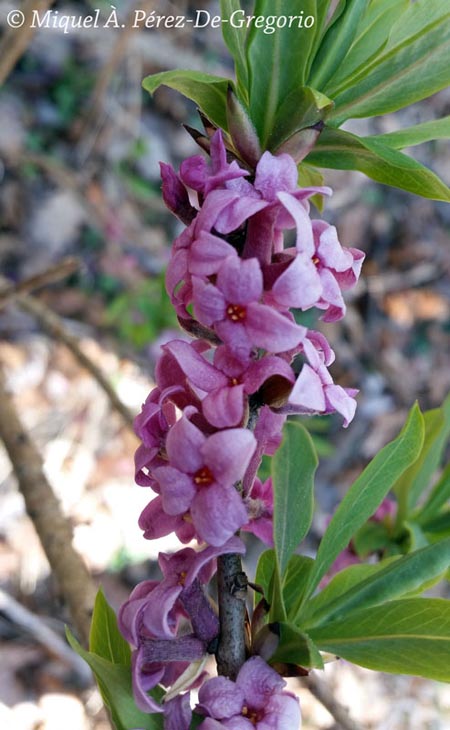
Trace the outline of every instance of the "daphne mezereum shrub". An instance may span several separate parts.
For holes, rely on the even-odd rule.
[[[116,730],[219,730],[298,730],[301,708],[282,677],[304,675],[334,655],[373,669],[450,680],[450,604],[445,599],[421,597],[423,591],[446,576],[450,562],[450,467],[437,474],[450,432],[450,402],[423,415],[415,404],[400,435],[380,451],[350,488],[329,523],[314,559],[298,553],[312,522],[317,458],[311,438],[295,416],[338,412],[345,428],[355,416],[357,390],[335,384],[329,369],[336,357],[322,332],[305,328],[303,311],[318,309],[322,322],[333,323],[345,316],[344,292],[357,283],[364,257],[360,249],[341,247],[335,227],[319,218],[324,199],[331,194],[317,167],[359,169],[380,182],[448,202],[449,190],[433,173],[399,151],[401,147],[448,135],[449,118],[376,137],[360,137],[338,129],[348,118],[383,114],[428,96],[450,82],[444,47],[449,42],[450,14],[437,0],[364,0],[333,5],[328,0],[301,0],[274,4],[258,0],[248,27],[233,25],[239,1],[221,2],[222,33],[235,62],[236,82],[194,71],[169,71],[146,79],[143,86],[152,93],[161,83],[173,87],[199,104],[204,131],[188,129],[203,151],[183,162],[178,172],[161,162],[162,192],[166,205],[185,227],[173,243],[166,279],[167,290],[184,334],[164,345],[156,370],[156,383],[134,424],[141,442],[135,458],[137,484],[148,489],[149,501],[138,522],[147,540],[175,533],[182,544],[177,552],[158,556],[162,579],[138,584],[116,618],[100,592],[96,603],[89,653],[70,640],[93,668]],[[251,532],[269,548],[260,556],[256,576],[245,575],[241,561],[246,549],[240,532]],[[295,10],[316,19],[308,29],[281,22]],[[256,18],[269,15],[281,18],[270,35]],[[271,477],[262,481],[259,471],[263,456],[272,457]],[[218,676],[208,675],[215,656]]]

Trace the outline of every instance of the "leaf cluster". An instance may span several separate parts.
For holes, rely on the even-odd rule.
[[[316,22],[309,28],[293,23],[268,34],[251,22],[248,27],[234,27],[231,22],[222,22],[223,37],[235,63],[235,81],[195,71],[179,70],[160,73],[144,79],[144,88],[152,94],[162,83],[175,89],[196,102],[203,114],[230,136],[231,143],[239,153],[239,137],[248,136],[251,130],[258,138],[261,150],[291,153],[299,162],[301,184],[318,184],[320,177],[317,168],[359,170],[376,181],[436,200],[450,201],[449,187],[431,171],[401,150],[424,142],[450,137],[450,117],[382,135],[359,136],[339,128],[348,120],[391,113],[430,96],[450,84],[450,8],[439,0],[339,0],[333,12],[330,0],[256,0],[252,15],[267,17],[313,16]],[[229,21],[233,12],[241,8],[240,0],[221,0],[221,19]],[[233,96],[233,110],[239,105],[238,122],[230,108],[230,89]]]

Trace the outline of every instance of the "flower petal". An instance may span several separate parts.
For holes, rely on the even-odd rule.
[[[196,472],[203,464],[199,451],[205,441],[205,437],[201,431],[189,421],[189,420],[184,414],[181,419],[170,429],[166,441],[166,448],[170,463],[170,465],[182,472],[191,474]]]
[[[256,440],[252,432],[243,428],[236,428],[218,432],[208,437],[201,449],[205,464],[210,468],[217,482],[225,487],[230,487],[242,478],[247,468],[256,447]]]
[[[241,714],[244,698],[243,692],[238,688],[234,682],[227,678],[222,676],[210,678],[199,690],[199,710],[218,720]]]
[[[191,477],[176,469],[170,466],[166,466],[155,469],[153,473],[155,478],[160,486],[163,509],[168,515],[180,515],[189,510],[192,500],[196,493],[196,489]]]
[[[306,328],[302,327],[269,306],[256,303],[250,303],[247,308],[246,328],[249,336],[253,344],[266,350],[272,353],[284,352],[297,346],[304,338],[306,334]]]
[[[214,546],[221,546],[248,520],[246,509],[240,496],[234,487],[223,487],[218,484],[213,486],[201,489],[194,498],[191,508],[191,516],[199,538]]]

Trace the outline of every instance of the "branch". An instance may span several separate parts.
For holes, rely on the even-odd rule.
[[[121,400],[105,375],[98,367],[82,350],[78,339],[66,329],[61,319],[45,305],[35,298],[26,294],[15,293],[14,298],[19,307],[35,318],[46,333],[54,339],[63,343],[74,355],[82,367],[86,369],[94,378],[106,394],[113,407],[122,417],[126,425],[133,430],[133,416],[129,409]],[[0,285],[8,281],[0,276]]]
[[[91,684],[92,679],[92,675],[90,670],[84,661],[71,649],[63,638],[49,627],[41,617],[34,614],[27,609],[8,594],[0,589],[0,609],[10,621],[28,633],[52,655],[58,657],[61,661],[75,672],[80,680],[85,684]]]
[[[37,289],[59,281],[69,276],[79,268],[79,261],[72,257],[67,257],[60,262],[39,273],[17,283],[9,282],[4,278],[0,276],[0,309],[6,305],[10,300],[15,298],[19,294],[28,293]]]
[[[72,545],[72,528],[62,512],[60,504],[44,474],[42,459],[35,445],[21,424],[11,397],[7,391],[3,370],[0,364],[0,436],[3,440],[18,481],[19,488],[24,498],[27,512],[35,527],[62,595],[67,603],[75,627],[83,643],[88,644],[89,630],[95,595],[95,586],[83,561]]]
[[[0,45],[0,85],[4,83],[17,62],[27,49],[37,29],[32,27],[33,10],[43,14],[55,0],[26,0],[21,9],[25,17],[23,25],[19,28],[10,28],[5,32]]]
[[[247,578],[243,572],[240,555],[236,554],[219,555],[217,575],[220,630],[219,644],[216,655],[218,674],[235,680],[240,669],[246,660],[245,629]]]
[[[346,708],[338,702],[333,693],[325,682],[318,679],[314,673],[310,673],[307,677],[301,679],[302,683],[319,702],[325,707],[335,720],[340,730],[362,730],[362,727],[351,718]]]

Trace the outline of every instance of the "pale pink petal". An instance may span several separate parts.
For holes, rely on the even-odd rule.
[[[180,340],[173,340],[164,346],[176,359],[180,367],[191,383],[202,390],[208,392],[228,385],[228,377],[222,373],[197,352],[190,343]]]
[[[205,440],[205,437],[199,429],[191,423],[187,417],[184,416],[169,430],[166,441],[166,449],[171,466],[185,473],[191,474],[197,471],[202,465],[202,460],[199,451]]]
[[[155,469],[154,474],[155,478],[160,486],[163,508],[166,513],[170,515],[180,515],[185,513],[189,508],[196,491],[192,478],[184,473],[170,466],[166,466]]]
[[[288,399],[288,404],[300,408],[299,412],[307,413],[309,412],[313,413],[315,412],[319,413],[324,411],[326,406],[325,401],[325,397],[322,384],[319,376],[309,365],[304,364],[291,393]]]
[[[214,546],[223,545],[241,526],[247,522],[247,513],[240,495],[233,487],[223,487],[219,485],[213,485],[199,490],[193,501],[191,508],[191,516],[199,538]]]
[[[277,156],[272,155],[268,150],[261,157],[257,165],[254,186],[262,195],[265,200],[271,202],[275,200],[277,195],[280,191],[293,191],[297,188],[298,172],[295,162],[289,154],[281,154]]]
[[[307,256],[311,257],[315,254],[315,249],[312,225],[310,218],[303,204],[287,193],[279,193],[278,198],[284,207],[291,215],[295,223],[297,230],[296,248],[299,252],[303,253]]]
[[[228,428],[234,426],[239,426],[242,422],[244,415],[244,385],[235,385],[237,386],[223,387],[209,393],[202,402],[202,412],[210,424],[217,428]]]
[[[347,393],[345,389],[338,385],[333,384],[325,386],[325,394],[327,402],[332,408],[334,410],[341,414],[344,418],[344,427],[347,427],[355,415],[356,407],[356,400]]]
[[[244,695],[234,682],[227,678],[222,676],[210,678],[199,690],[199,710],[219,720],[228,718],[233,715],[240,714],[244,703]]]
[[[295,347],[304,339],[306,332],[305,328],[297,324],[280,313],[274,310],[269,306],[256,303],[250,303],[247,308],[246,328],[249,336],[253,344],[266,350],[273,353],[285,352]]]
[[[226,311],[226,303],[225,298],[221,291],[214,285],[206,282],[197,277],[193,277],[193,289],[194,311],[195,315],[200,322],[207,326],[211,326],[216,322],[224,319]]]
[[[282,689],[286,686],[286,682],[281,678],[277,672],[273,669],[259,656],[254,656],[244,663],[239,672],[236,680],[236,684],[242,692],[246,701],[252,708],[259,709],[264,709],[275,693],[280,693]]]
[[[196,241],[192,244],[189,254],[189,269],[192,274],[201,277],[206,277],[216,273],[227,256],[237,256],[237,252],[230,244],[214,235],[203,230]]]
[[[205,463],[209,467],[218,483],[224,486],[231,486],[242,478],[245,472],[256,447],[256,440],[252,432],[243,428],[236,428],[218,432],[207,438],[201,450]]]
[[[307,309],[315,305],[321,297],[322,291],[322,284],[316,267],[309,256],[299,254],[277,279],[272,288],[272,293],[277,303],[288,308],[294,307],[303,309]]]
[[[257,259],[242,260],[236,257],[230,257],[225,260],[220,269],[217,278],[217,286],[223,294],[227,302],[236,305],[246,305],[251,302],[257,301],[261,298],[263,291],[263,280],[261,268]]]

